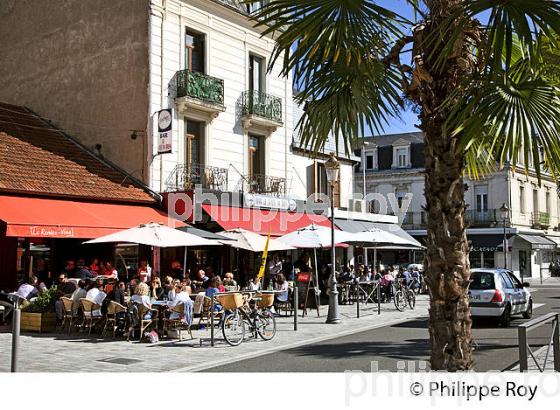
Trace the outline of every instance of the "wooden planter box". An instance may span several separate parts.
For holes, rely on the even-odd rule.
[[[35,331],[40,333],[45,332],[50,332],[55,330],[56,322],[56,317],[55,313],[41,313],[21,312],[21,323],[20,327],[21,331]]]

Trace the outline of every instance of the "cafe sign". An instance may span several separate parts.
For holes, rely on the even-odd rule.
[[[291,211],[295,211],[297,207],[296,201],[292,199],[285,198],[281,198],[270,196],[254,194],[244,194],[244,200],[245,206],[251,208],[258,208],[277,209]]]
[[[172,126],[173,124],[172,109],[164,109],[157,112],[158,134],[158,154],[172,153]]]
[[[41,237],[64,238],[73,238],[75,235],[74,228],[70,227],[62,227],[40,226],[31,226],[29,229],[30,234],[28,235],[31,237]]]

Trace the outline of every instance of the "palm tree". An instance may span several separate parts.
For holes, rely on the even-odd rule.
[[[299,103],[306,102],[306,110],[298,125],[302,144],[321,149],[330,132],[342,135],[346,150],[350,150],[367,128],[379,134],[391,118],[398,116],[404,108],[411,107],[418,115],[420,128],[425,134],[425,188],[427,223],[427,237],[425,263],[430,294],[430,319],[431,369],[453,371],[473,368],[471,324],[468,295],[470,279],[469,250],[464,219],[465,208],[463,175],[468,172],[476,177],[486,170],[515,161],[521,154],[526,160],[532,155],[535,164],[542,162],[555,177],[560,169],[560,106],[558,74],[550,57],[559,55],[556,36],[560,31],[560,3],[556,0],[400,0],[401,7],[411,7],[413,18],[408,18],[371,0],[274,0],[267,3],[252,16],[265,33],[274,33],[277,44],[270,63],[282,62],[284,76],[293,75],[294,85],[301,91],[297,97]]]

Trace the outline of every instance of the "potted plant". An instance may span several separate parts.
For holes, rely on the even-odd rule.
[[[54,331],[56,324],[55,303],[59,296],[59,293],[56,286],[55,286],[50,289],[43,291],[31,302],[22,308],[21,319],[21,331],[32,331],[45,332]]]

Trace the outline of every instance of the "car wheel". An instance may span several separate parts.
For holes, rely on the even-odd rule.
[[[511,320],[511,306],[508,304],[505,309],[499,320],[501,326],[504,327],[509,327]]]
[[[526,319],[531,319],[532,317],[533,303],[531,299],[529,299],[529,301],[527,309],[523,314],[523,318]]]

